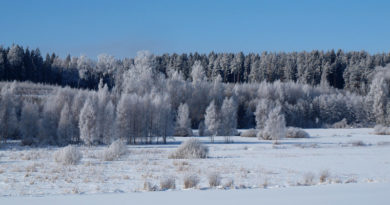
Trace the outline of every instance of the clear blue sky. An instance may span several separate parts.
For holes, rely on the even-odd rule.
[[[138,50],[149,50],[155,54],[193,52],[207,53],[211,51],[226,52],[299,51],[316,49],[327,50],[331,49],[356,50],[366,50],[373,53],[390,51],[390,1],[331,0],[317,1],[279,1],[275,0],[264,1],[194,0],[190,1],[184,0],[170,1],[166,0],[154,1],[140,0],[136,1],[68,0],[49,1],[39,0],[0,0],[0,45],[8,46],[14,43],[32,48],[39,47],[42,53],[55,52],[63,57],[68,53],[73,56],[83,54],[93,57],[101,53],[107,53],[119,57],[133,57]]]

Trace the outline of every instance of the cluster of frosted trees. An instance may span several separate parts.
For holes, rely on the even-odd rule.
[[[52,87],[38,84],[8,83],[1,83],[0,108],[0,139],[23,139],[24,144],[50,144],[63,145],[82,142],[89,145],[108,144],[118,138],[126,139],[128,143],[151,143],[158,142],[165,143],[168,137],[173,135],[186,136],[192,135],[192,129],[199,129],[199,135],[237,135],[237,128],[257,128],[265,131],[275,129],[269,125],[276,123],[270,121],[281,121],[284,126],[305,127],[319,127],[330,126],[341,121],[354,126],[370,126],[376,123],[386,125],[390,123],[388,116],[390,109],[389,93],[390,79],[389,68],[376,68],[371,76],[368,94],[362,95],[333,88],[326,83],[316,86],[293,82],[280,82],[242,83],[238,84],[224,83],[221,74],[210,79],[201,61],[194,62],[189,72],[189,78],[177,70],[171,70],[167,73],[161,72],[158,62],[158,58],[147,52],[140,52],[127,69],[117,74],[115,86],[111,87],[104,83],[104,75],[96,90],[87,90]],[[113,59],[106,56],[106,60],[100,60],[99,67],[109,68],[113,65],[102,62],[117,62]],[[26,87],[35,87],[36,92],[26,91]]]
[[[210,81],[220,76],[223,83],[247,83],[274,82],[278,80],[285,82],[289,81],[312,85],[327,85],[359,94],[367,94],[370,88],[372,74],[377,66],[384,66],[390,62],[390,53],[372,54],[363,51],[357,52],[344,52],[340,50],[321,51],[316,50],[309,52],[292,52],[288,53],[282,52],[275,53],[271,52],[264,52],[260,54],[252,53],[247,54],[239,53],[218,53],[200,54],[196,53],[184,54],[165,54],[153,57],[155,70],[167,77],[175,71],[180,72],[185,80],[192,80],[192,71],[196,63],[203,67],[206,78]],[[104,54],[98,56],[97,60],[90,59],[85,56],[75,57],[68,56],[63,59],[54,54],[48,55],[43,60],[39,49],[32,50],[16,45],[8,48],[0,47],[0,80],[9,80],[28,81],[54,84],[79,88],[97,89],[100,79],[111,88],[120,83],[124,73],[136,64],[133,58],[117,59],[112,56]]]

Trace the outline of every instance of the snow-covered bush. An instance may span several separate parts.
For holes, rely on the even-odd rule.
[[[349,127],[347,120],[345,118],[341,120],[342,121],[337,122],[332,125],[332,128],[336,128],[338,129],[345,128]]]
[[[366,145],[363,141],[359,140],[355,140],[350,142],[352,146],[366,146]]]
[[[378,135],[390,135],[390,127],[386,127],[382,125],[376,125],[374,128],[374,133]]]
[[[230,178],[226,179],[225,178],[223,185],[223,187],[226,189],[235,187],[234,186],[234,180]]]
[[[157,191],[158,189],[158,187],[157,186],[152,184],[151,182],[147,181],[144,182],[144,188],[142,188],[146,191]]]
[[[182,159],[201,158],[207,158],[208,154],[208,147],[202,144],[198,139],[192,138],[182,143],[177,149],[177,150],[170,154],[169,157],[171,159]]]
[[[173,177],[163,177],[160,181],[160,190],[175,189],[176,187],[175,182],[175,178]]]
[[[323,183],[327,181],[327,180],[330,176],[330,172],[327,170],[323,170],[322,172],[321,170],[320,177],[320,182]]]
[[[70,145],[59,150],[54,153],[54,158],[56,162],[61,164],[68,165],[74,165],[79,163],[82,158],[82,154],[77,147]]]
[[[103,160],[108,161],[112,161],[119,158],[121,156],[125,154],[126,154],[127,150],[126,142],[123,140],[117,139],[119,140],[114,141],[111,145],[104,150],[103,156]]]
[[[216,187],[220,185],[221,183],[221,177],[218,173],[214,172],[208,175],[208,182],[210,187]]]
[[[310,136],[307,132],[302,129],[294,127],[289,127],[286,132],[286,138],[309,138]]]
[[[305,174],[304,174],[303,178],[304,182],[303,185],[307,186],[314,185],[315,182],[314,181],[315,175],[313,173],[309,172]]]
[[[199,183],[200,181],[199,177],[195,174],[190,174],[192,175],[188,175],[184,176],[183,183],[184,181],[184,188],[187,189],[196,187]]]
[[[256,129],[251,129],[244,131],[239,135],[242,137],[256,137],[258,132],[260,132]]]

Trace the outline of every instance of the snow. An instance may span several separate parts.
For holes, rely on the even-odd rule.
[[[215,201],[223,199],[230,203],[250,199],[262,201],[279,200],[275,203],[283,203],[283,197],[276,197],[277,193],[289,195],[294,200],[305,200],[310,203],[316,200],[323,200],[332,204],[325,196],[328,194],[336,200],[351,200],[363,203],[371,197],[377,197],[383,201],[385,196],[381,189],[390,190],[390,135],[373,135],[373,129],[359,129],[305,129],[312,137],[307,139],[282,139],[279,145],[273,145],[272,141],[266,141],[253,138],[231,137],[233,143],[226,144],[223,137],[215,137],[215,143],[211,143],[208,137],[198,138],[209,147],[210,158],[204,159],[168,159],[168,155],[177,148],[180,143],[189,138],[176,138],[165,145],[160,144],[150,145],[128,145],[129,153],[115,161],[102,161],[104,146],[91,147],[79,146],[84,157],[78,165],[65,166],[56,163],[53,158],[53,154],[59,147],[32,148],[19,146],[14,142],[3,145],[0,150],[0,196],[0,204],[6,204],[29,198],[32,204],[41,199],[32,196],[44,196],[45,201],[58,199],[62,203],[68,200],[75,200],[79,203],[97,196],[99,203],[112,198],[131,201],[130,199],[147,202],[153,199],[169,200],[177,196],[188,204],[192,203],[191,198],[202,200],[203,196]],[[146,193],[143,187],[145,182],[158,186],[161,179],[172,176],[176,178],[176,189],[172,190]],[[222,186],[215,189],[209,188],[207,177],[212,172],[220,173],[223,184],[233,179],[234,186],[225,190]],[[197,174],[201,180],[197,188],[189,190],[183,189],[183,177],[189,174]],[[308,173],[314,174],[313,186],[302,186]],[[324,182],[320,182],[320,173],[327,169],[331,174]],[[235,200],[233,196],[240,198]],[[134,192],[145,192],[141,194]]]
[[[256,189],[230,190],[184,191],[151,192],[141,193],[113,194],[77,195],[62,195],[43,197],[4,197],[0,198],[0,204],[5,205],[11,204],[16,205],[24,204],[35,205],[67,205],[92,204],[96,205],[105,204],[121,204],[125,203],[141,205],[146,204],[157,204],[182,205],[219,204],[230,205],[243,204],[248,205],[257,204],[266,204],[279,205],[277,204],[321,205],[354,204],[352,205],[381,204],[390,204],[390,199],[388,196],[390,188],[390,183],[373,183],[369,184],[342,184],[321,186],[299,187],[294,187],[274,189]]]

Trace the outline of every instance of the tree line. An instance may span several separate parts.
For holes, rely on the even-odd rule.
[[[270,82],[265,80],[258,82],[226,83],[220,73],[210,79],[207,70],[200,60],[193,62],[188,78],[181,70],[171,70],[163,73],[158,66],[157,56],[147,52],[139,52],[127,69],[116,74],[112,84],[102,75],[97,75],[100,79],[96,89],[83,89],[46,85],[34,83],[8,82],[1,83],[0,106],[0,136],[3,141],[9,139],[22,139],[24,144],[42,144],[65,145],[73,143],[82,143],[90,145],[107,144],[118,138],[122,138],[133,144],[158,142],[165,143],[171,135],[188,136],[193,134],[191,129],[199,129],[199,134],[228,136],[237,134],[237,128],[256,128],[260,130],[265,128],[265,123],[271,115],[288,126],[301,127],[310,127],[353,126],[371,126],[375,124],[389,125],[390,101],[390,72],[388,67],[373,67],[367,77],[366,94],[336,88],[327,83],[315,85],[291,80],[287,81],[277,80]],[[84,84],[80,81],[77,86]]]
[[[223,83],[248,83],[273,82],[277,81],[286,82],[292,81],[313,86],[317,85],[326,84],[334,88],[343,89],[360,94],[368,94],[371,76],[375,68],[390,63],[390,53],[370,54],[364,51],[357,51],[346,52],[339,50],[322,51],[314,50],[310,52],[264,52],[260,54],[252,53],[247,54],[241,53],[217,53],[201,54],[197,53],[183,54],[166,54],[155,56],[153,65],[157,71],[167,76],[174,71],[180,72],[186,80],[191,80],[191,74],[193,66],[197,61],[201,64],[209,81],[221,76]],[[30,50],[17,45],[6,48],[0,47],[0,80],[8,80],[27,81],[52,84],[77,88],[97,89],[101,78],[111,90],[121,79],[122,75],[134,65],[134,58],[117,59],[107,54],[100,54],[96,61],[85,56],[75,57],[67,56],[64,60],[55,54],[46,54],[46,58],[42,57],[39,49]]]

